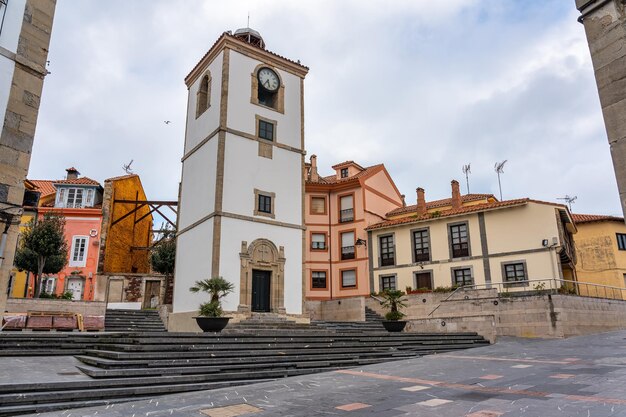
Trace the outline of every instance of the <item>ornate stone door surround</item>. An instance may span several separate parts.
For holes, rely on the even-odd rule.
[[[277,249],[275,244],[267,239],[262,238],[255,240],[248,246],[246,241],[242,241],[241,245],[240,260],[240,299],[238,311],[242,313],[248,313],[251,311],[252,297],[252,269],[260,270],[271,271],[270,286],[270,308],[273,313],[285,314],[284,299],[284,266],[285,262],[284,251],[283,245]]]

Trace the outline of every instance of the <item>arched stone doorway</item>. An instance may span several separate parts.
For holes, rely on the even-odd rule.
[[[259,307],[259,297],[262,305],[268,303],[268,310],[262,308],[258,311],[268,311],[285,314],[284,299],[284,267],[285,261],[284,250],[282,246],[277,249],[276,245],[268,239],[257,239],[248,246],[246,241],[242,241],[240,256],[240,299],[238,311],[244,313],[250,312]],[[262,300],[265,296],[263,288],[266,283],[269,279],[267,300]]]

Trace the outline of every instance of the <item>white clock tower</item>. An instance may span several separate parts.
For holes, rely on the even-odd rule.
[[[303,82],[309,68],[267,50],[259,33],[248,28],[224,33],[204,56],[185,79],[189,94],[179,205],[174,298],[170,330],[189,329],[187,323],[201,302],[207,301],[206,294],[192,294],[188,289],[198,280],[220,275],[235,285],[236,290],[223,301],[223,310],[247,313],[251,311],[301,314],[303,301],[303,252],[304,230],[303,207],[304,128],[303,119]]]

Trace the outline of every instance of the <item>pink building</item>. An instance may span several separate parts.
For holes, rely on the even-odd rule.
[[[404,206],[403,198],[383,164],[376,165],[364,168],[352,161],[343,162],[332,167],[335,171],[334,175],[323,177],[318,175],[316,156],[312,155],[310,164],[306,164],[305,181],[305,209],[306,241],[305,263],[306,285],[306,298],[310,300],[324,300],[363,295],[367,295],[371,292],[370,283],[366,226],[385,220],[385,213]]]

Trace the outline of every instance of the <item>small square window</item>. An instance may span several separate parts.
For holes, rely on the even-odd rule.
[[[626,250],[626,234],[617,233],[616,235],[617,237],[618,249],[621,250]]]
[[[343,178],[347,178],[349,174],[348,168],[342,168],[340,172],[340,177]]]
[[[356,286],[356,270],[343,270],[345,271],[341,271],[342,287],[345,288],[355,288]]]
[[[266,121],[264,120],[259,120],[258,133],[259,138],[264,139],[269,141],[273,141],[274,139],[274,124]]]
[[[326,284],[326,272],[324,271],[312,271],[312,288],[319,289],[325,289],[327,285]]]
[[[326,214],[326,198],[324,197],[311,197],[311,206],[310,210],[311,214],[323,215]]]
[[[395,275],[390,275],[386,276],[382,276],[380,277],[381,283],[380,287],[381,291],[390,290],[396,290],[396,279]]]
[[[312,233],[311,236],[311,249],[316,250],[325,250],[326,248],[326,234],[322,233]]]
[[[517,283],[527,281],[525,265],[523,262],[519,262],[515,263],[509,263],[503,265],[504,273],[504,279],[505,283]]]
[[[453,284],[459,286],[473,285],[473,281],[471,268],[461,268],[453,270]]]
[[[260,194],[258,200],[258,211],[260,212],[267,213],[271,213],[271,197],[269,196]]]
[[[275,193],[268,192],[255,189],[254,192],[254,215],[275,218],[275,205],[276,197]]]

